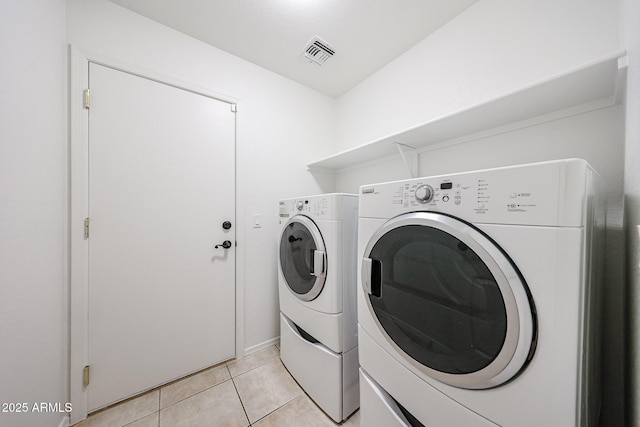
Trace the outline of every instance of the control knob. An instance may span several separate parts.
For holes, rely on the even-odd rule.
[[[421,185],[416,188],[415,193],[415,197],[418,202],[422,203],[426,203],[430,202],[433,198],[434,194],[434,191],[432,187],[428,185]]]
[[[297,201],[296,206],[297,210],[302,211],[304,206],[304,202],[302,201]]]

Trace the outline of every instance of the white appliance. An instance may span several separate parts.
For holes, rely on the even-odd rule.
[[[595,426],[598,422],[600,398],[598,366],[598,317],[604,218],[604,206],[599,196],[601,180],[583,159],[564,160],[360,186],[358,257],[359,281],[358,296],[359,347],[361,370],[361,424],[370,427],[415,426],[498,427]]]
[[[336,193],[282,200],[279,204],[280,222],[282,226],[279,243],[279,296],[281,316],[281,360],[295,379],[312,399],[332,418],[337,422],[344,420],[359,407],[357,328],[356,293],[356,264],[358,205],[358,195]]]

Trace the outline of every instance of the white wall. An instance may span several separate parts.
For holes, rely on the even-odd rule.
[[[238,101],[237,178],[238,287],[244,294],[244,319],[240,319],[240,339],[244,338],[243,348],[250,351],[279,336],[276,262],[277,201],[281,198],[330,190],[333,185],[331,178],[317,180],[306,172],[305,164],[319,155],[325,142],[333,139],[334,100],[266,70],[140,16],[104,0],[68,0],[67,5],[67,41],[82,50],[90,58],[92,53],[146,69],[206,88]],[[252,228],[252,214],[262,214],[263,228]]]
[[[278,198],[336,190],[354,191],[359,183],[405,178],[403,165],[397,161],[350,171],[333,177],[307,174],[304,164],[342,149],[361,144],[494,97],[617,50],[618,1],[598,0],[529,1],[484,0],[336,101],[102,0],[67,0],[67,42],[91,52],[202,86],[239,100],[238,163],[238,285],[244,293],[245,318],[241,319],[244,348],[252,349],[278,336],[275,242]],[[4,343],[0,358],[0,402],[67,402],[67,251],[66,246],[67,182],[65,21],[63,0],[0,1],[0,168],[0,337]],[[421,170],[427,174],[576,155],[587,158],[613,186],[612,199],[621,190],[621,108],[612,108],[459,146],[427,152],[421,156]],[[640,134],[637,120],[640,102],[638,2],[626,0],[630,25],[628,40],[633,42],[630,57],[627,122],[626,171],[627,212],[632,232],[640,221],[640,181],[638,177]],[[612,426],[621,424],[618,389],[620,337],[614,333],[607,368],[613,374],[605,412]],[[630,234],[634,257],[631,262],[634,361],[639,360],[638,236]],[[0,425],[56,426],[61,414],[0,415]],[[639,369],[636,364],[632,402],[638,402]],[[262,214],[263,228],[251,228],[251,215]],[[633,422],[640,427],[640,417],[635,409]],[[609,314],[619,308],[610,300]],[[479,161],[469,166],[470,157]]]
[[[640,273],[640,119],[640,2],[633,0],[626,0],[623,19],[626,24],[629,62],[627,90],[625,188],[625,204],[627,240],[627,257],[629,316],[629,360],[628,367],[630,371],[627,377],[629,381],[629,426],[640,427]]]
[[[610,0],[523,0],[519,1],[499,0],[481,0],[466,11],[346,94],[338,99],[338,127],[339,149],[347,149],[403,130],[516,90],[606,55],[619,49],[618,28],[618,2]]]
[[[622,106],[618,105],[587,113],[579,114],[575,116],[480,138],[466,138],[463,143],[443,144],[437,148],[426,148],[419,156],[419,176],[428,176],[556,159],[575,157],[584,158],[602,175],[609,187],[611,203],[616,203],[619,210],[622,193],[623,177],[624,135],[624,114]],[[379,164],[365,165],[345,170],[336,175],[336,191],[357,192],[360,185],[398,179],[409,179],[409,173],[398,155]]]
[[[27,403],[30,412],[34,403],[47,402],[68,402],[67,366],[68,362],[66,262],[64,249],[66,242],[66,96],[65,92],[66,58],[64,0],[1,1],[0,4],[0,163],[0,339],[2,347],[0,354],[0,403]],[[57,426],[64,416],[58,413],[0,413],[0,426]]]
[[[620,38],[620,5],[618,1],[542,0],[511,1],[505,0],[482,0],[349,92],[338,99],[338,148],[342,150],[382,138],[431,120],[496,98],[621,51],[625,45]],[[620,105],[601,110],[458,144],[441,143],[440,148],[425,151],[419,157],[420,175],[431,175],[569,157],[586,158],[608,182],[607,289],[604,310],[604,402],[602,417],[602,426],[623,426],[625,407],[623,393],[625,380],[624,315],[625,300],[624,263],[624,239],[622,222],[624,153],[624,112]],[[342,171],[336,175],[336,190],[355,192],[360,184],[408,178],[408,173],[399,158]]]

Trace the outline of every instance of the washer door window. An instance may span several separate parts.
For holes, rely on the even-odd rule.
[[[304,301],[311,301],[319,295],[325,282],[327,268],[325,246],[319,230],[312,220],[302,215],[297,215],[290,219],[283,229],[280,241],[280,264],[282,273],[289,288],[297,297]]]
[[[398,350],[408,356],[411,363],[426,374],[442,382],[462,388],[481,389],[494,387],[509,380],[519,373],[529,360],[535,347],[535,310],[525,282],[508,257],[495,243],[473,226],[446,215],[423,212],[403,215],[390,220],[372,237],[365,251],[362,267],[362,282],[368,301],[368,307],[388,341]]]

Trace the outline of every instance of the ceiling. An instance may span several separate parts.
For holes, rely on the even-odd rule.
[[[151,19],[332,97],[338,97],[371,75],[472,5],[478,0],[109,0]],[[307,43],[316,35],[334,48],[334,55],[321,51],[312,58],[329,57],[321,66],[303,57]]]

